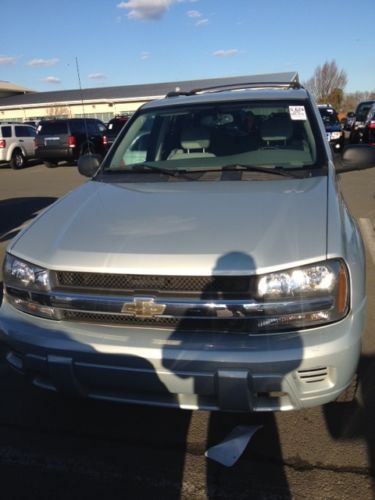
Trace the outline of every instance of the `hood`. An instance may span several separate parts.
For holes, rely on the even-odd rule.
[[[326,257],[327,193],[327,178],[323,176],[305,179],[286,179],[267,181],[171,182],[156,183],[112,184],[89,181],[52,205],[15,239],[10,250],[14,255],[41,266],[56,270],[142,274],[206,275],[213,274],[248,274],[266,272],[322,259]]]

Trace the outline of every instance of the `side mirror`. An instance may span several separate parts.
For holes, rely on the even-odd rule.
[[[356,170],[362,170],[375,167],[375,147],[370,146],[365,144],[354,144],[345,147],[341,158],[335,158],[335,165],[337,173],[343,173]]]
[[[100,155],[92,154],[85,154],[80,157],[78,161],[78,169],[80,174],[84,176],[89,178],[93,177],[99,168],[101,163],[102,158]]]

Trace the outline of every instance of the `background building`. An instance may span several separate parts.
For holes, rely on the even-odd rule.
[[[294,73],[282,73],[275,75],[259,75],[219,78],[201,80],[169,82],[161,83],[97,88],[44,92],[35,92],[15,86],[12,94],[11,90],[12,84],[8,84],[9,88],[8,93],[3,96],[0,92],[0,121],[33,121],[46,118],[81,117],[83,116],[97,118],[106,123],[117,114],[132,114],[143,104],[148,101],[163,97],[169,92],[178,90],[186,92],[193,89],[250,82],[252,83],[270,81],[277,81],[279,77],[285,79],[285,74],[290,79],[299,77]]]
[[[2,81],[0,81],[0,98],[18,95],[28,93],[35,92],[30,89],[23,87],[17,85],[10,82]]]

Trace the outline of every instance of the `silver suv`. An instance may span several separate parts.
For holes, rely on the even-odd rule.
[[[0,313],[1,338],[9,347],[8,362],[37,386],[92,398],[184,408],[232,411],[265,411],[299,409],[353,397],[365,315],[365,259],[362,238],[339,193],[337,175],[319,112],[310,95],[294,78],[284,80],[278,74],[267,81],[242,82],[236,87],[173,93],[138,110],[118,136],[102,164],[94,154],[80,158],[79,171],[92,179],[47,209],[11,242],[4,263],[4,298]],[[343,153],[341,172],[375,166],[375,149],[364,145],[350,146]]]
[[[0,122],[0,164],[5,162],[10,164],[11,168],[15,169],[23,167],[27,160],[35,157],[35,141],[36,129],[32,126],[16,123]]]

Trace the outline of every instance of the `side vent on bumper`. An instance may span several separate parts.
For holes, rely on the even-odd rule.
[[[327,380],[328,376],[328,371],[329,373],[328,367],[319,367],[321,368],[317,368],[306,370],[298,370],[297,373],[300,382],[309,383],[307,384],[314,383],[323,382]]]

